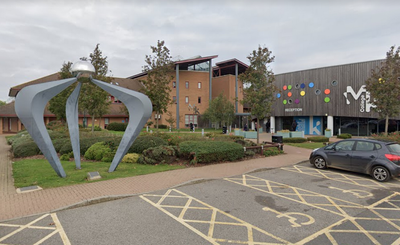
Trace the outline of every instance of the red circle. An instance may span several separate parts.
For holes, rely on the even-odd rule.
[[[287,86],[285,84],[283,87],[283,90],[287,90]]]
[[[288,97],[291,97],[292,95],[292,93],[290,91],[288,94]]]
[[[327,95],[330,94],[330,89],[325,89],[324,93]]]

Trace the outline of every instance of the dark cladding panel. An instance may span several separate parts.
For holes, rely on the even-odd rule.
[[[276,75],[276,85],[280,91],[281,98],[276,98],[273,116],[322,116],[327,115],[349,117],[365,117],[376,118],[378,115],[369,107],[367,102],[368,96],[363,86],[371,74],[371,70],[374,69],[381,64],[382,60],[366,62],[313,69]],[[286,104],[283,103],[286,99]]]

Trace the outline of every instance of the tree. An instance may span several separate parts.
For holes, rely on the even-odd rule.
[[[82,82],[82,89],[79,101],[80,110],[86,112],[91,115],[92,121],[92,133],[94,130],[94,126],[95,118],[100,118],[109,111],[108,109],[111,102],[108,99],[108,92],[104,91],[99,87],[90,82]],[[99,48],[99,44],[97,44],[94,51],[89,55],[91,64],[95,67],[95,73],[92,77],[95,79],[110,83],[111,79],[110,77],[107,77],[108,69],[108,65],[107,56],[103,57],[101,50]],[[80,59],[85,61],[85,57]],[[100,126],[100,120],[99,123]]]
[[[222,93],[212,100],[209,106],[202,116],[204,119],[209,120],[214,123],[216,128],[219,124],[224,125],[230,125],[233,120],[234,120],[235,116],[234,106],[232,102],[230,102]]]
[[[379,113],[380,117],[385,119],[385,135],[389,134],[388,133],[388,129],[389,117],[399,116],[400,110],[400,55],[399,57],[400,50],[399,46],[396,51],[393,45],[386,54],[386,59],[381,64],[381,66],[376,68],[371,71],[371,77],[366,80],[366,89],[370,94],[373,99],[370,103],[375,106],[374,110]]]
[[[170,92],[171,92],[170,83],[173,78],[174,64],[171,59],[170,53],[169,49],[165,46],[165,42],[158,39],[157,46],[151,46],[151,48],[153,55],[146,55],[145,61],[147,65],[145,65],[143,71],[147,73],[147,80],[141,80],[144,86],[144,93],[149,97],[152,102],[153,107],[153,111],[157,116],[167,112],[168,107],[171,101]],[[156,126],[158,131],[158,123],[159,119],[156,115]]]
[[[75,87],[76,86],[70,86],[54,97],[49,101],[49,103],[48,110],[54,114],[56,115],[57,119],[63,121],[61,122],[65,122],[66,118],[66,102],[68,98],[72,92]],[[73,63],[68,61],[67,63],[64,62],[60,71],[59,75],[59,79],[63,79],[72,78],[73,76],[71,72],[70,73],[70,69],[73,64]]]
[[[0,101],[0,107],[6,105],[6,102],[4,101]]]
[[[269,48],[259,46],[257,50],[253,50],[251,54],[248,57],[250,64],[247,70],[239,76],[244,85],[244,99],[240,102],[249,104],[251,111],[251,115],[257,118],[257,125],[260,125],[260,119],[264,119],[269,113],[270,115],[272,105],[275,99],[274,94],[277,90],[276,86],[272,83],[276,80],[274,74],[270,68],[269,70],[268,64],[272,63],[275,57],[270,55],[273,53],[267,49]],[[259,143],[259,130],[257,130],[257,143]]]

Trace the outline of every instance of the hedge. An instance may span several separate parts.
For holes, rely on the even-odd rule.
[[[240,159],[244,157],[244,152],[243,147],[239,144],[233,142],[217,141],[187,141],[179,144],[180,153],[182,157],[190,157],[190,155],[193,151],[195,153],[196,161],[199,163],[206,163],[224,161],[234,161]]]
[[[125,131],[128,124],[126,123],[113,122],[113,123],[108,124],[107,126],[107,130],[118,131]]]
[[[177,147],[175,146],[169,146],[161,145],[163,146],[153,147],[143,151],[143,153],[139,158],[137,162],[139,163],[146,164],[166,164],[171,163],[177,159],[176,155]]]
[[[85,153],[84,155],[85,159],[98,161],[102,160],[105,154],[111,152],[111,150],[108,146],[103,143],[105,142],[98,142],[89,147],[89,148]]]
[[[294,137],[292,138],[283,138],[283,143],[302,143],[307,142],[307,139],[302,137]]]
[[[140,136],[136,138],[136,139],[128,151],[128,153],[136,153],[141,154],[143,151],[152,147],[155,147],[163,145],[167,145],[166,141],[161,138],[153,136],[148,135],[146,136]]]
[[[25,157],[32,156],[40,154],[40,151],[38,147],[34,141],[26,141],[20,144],[14,145],[13,146],[13,153],[14,157],[18,158],[21,157]]]
[[[329,142],[329,138],[324,136],[315,136],[313,137],[308,137],[307,140],[313,142]]]
[[[344,134],[337,135],[337,138],[346,139],[352,138],[352,135],[347,133],[342,133]]]

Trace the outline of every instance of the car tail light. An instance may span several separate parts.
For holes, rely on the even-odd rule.
[[[385,157],[389,160],[397,164],[399,164],[400,160],[400,156],[392,154],[385,154]]]

